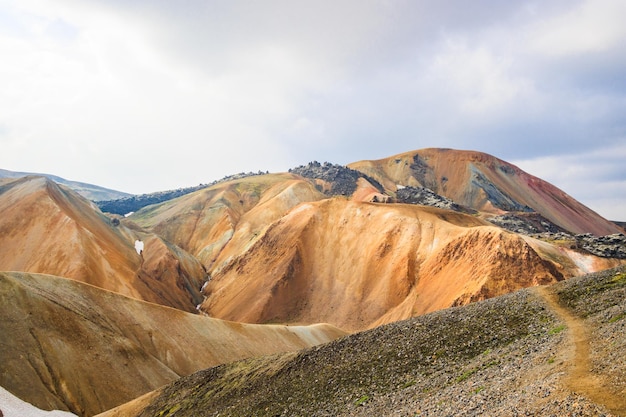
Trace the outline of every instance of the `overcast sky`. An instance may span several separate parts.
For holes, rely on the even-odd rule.
[[[626,219],[626,0],[561,1],[323,0],[300,1],[114,0],[0,0],[0,168],[16,171],[43,172],[135,194],[207,183],[230,174],[257,170],[279,172],[315,160],[345,164],[364,159],[377,159],[430,146],[477,150],[492,154],[552,183],[611,220]]]

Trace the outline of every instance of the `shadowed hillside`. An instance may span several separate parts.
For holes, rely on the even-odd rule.
[[[247,325],[222,321],[128,298],[102,289],[59,277],[19,273],[0,273],[0,335],[0,386],[40,408],[69,410],[79,415],[92,415],[113,407],[195,371],[219,364],[249,357],[300,349],[335,339],[345,333],[328,325],[301,327]]]
[[[305,351],[248,360],[205,370],[179,380],[120,409],[105,413],[100,417],[127,416],[358,416],[430,416],[575,415],[579,416],[626,415],[626,269],[621,268],[570,280],[547,287],[529,289],[463,307],[444,310],[349,336]],[[587,383],[577,384],[583,378]]]

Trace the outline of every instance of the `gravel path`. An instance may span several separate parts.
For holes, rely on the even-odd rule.
[[[590,352],[591,348],[589,335],[591,331],[586,323],[560,304],[557,296],[547,287],[538,287],[537,292],[541,295],[548,305],[557,315],[562,320],[568,331],[568,340],[562,346],[560,355],[570,359],[566,376],[564,380],[565,385],[573,391],[582,395],[599,404],[603,404],[608,410],[618,415],[626,415],[626,397],[612,391],[612,388],[606,379],[591,371],[592,365]]]

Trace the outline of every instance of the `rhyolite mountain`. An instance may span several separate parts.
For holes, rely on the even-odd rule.
[[[211,277],[204,287],[200,310],[209,315],[229,320],[256,323],[313,323],[322,320],[352,332],[454,305],[460,305],[510,292],[528,286],[549,283],[620,264],[619,260],[594,256],[586,251],[511,233],[486,221],[501,214],[535,214],[551,221],[558,230],[588,231],[614,233],[620,229],[549,184],[491,156],[477,152],[428,149],[376,161],[365,161],[342,168],[331,164],[311,163],[282,174],[263,175],[230,180],[158,205],[146,207],[128,218],[132,222],[174,243],[200,260]],[[425,189],[432,186],[427,198],[438,207],[398,203],[398,192],[409,187]]]
[[[66,277],[94,285],[132,297],[194,312],[196,306],[202,299],[200,288],[207,277],[203,267],[195,258],[154,234],[130,229],[102,214],[95,205],[64,186],[60,185],[45,177],[22,177],[0,185],[0,270],[40,273]],[[143,253],[137,253],[134,245],[136,240],[144,241]]]
[[[0,271],[14,271],[3,275],[3,306],[18,313],[4,312],[3,317],[12,317],[4,334],[22,335],[2,338],[0,365],[3,387],[42,408],[63,407],[87,416],[155,388],[145,381],[162,384],[211,364],[200,360],[216,348],[210,341],[190,340],[187,333],[174,342],[168,337],[182,331],[199,332],[197,323],[226,326],[227,333],[210,330],[230,350],[247,339],[245,328],[270,334],[260,339],[270,350],[251,347],[245,355],[224,356],[220,362],[303,347],[301,342],[273,346],[271,340],[283,338],[267,325],[298,326],[328,323],[320,327],[298,327],[300,336],[319,332],[308,345],[402,320],[511,293],[522,288],[550,284],[624,264],[615,250],[594,250],[574,234],[616,235],[602,240],[602,246],[618,242],[621,229],[551,185],[499,159],[479,152],[425,149],[375,161],[362,161],[347,166],[313,163],[282,173],[235,176],[158,204],[147,206],[127,217],[103,213],[96,204],[48,178],[35,176],[0,180]],[[124,363],[114,365],[116,375],[101,380],[92,374],[97,370],[72,358],[84,356],[99,364],[99,358]],[[108,335],[104,346],[90,333]],[[529,234],[536,228],[553,234]],[[135,242],[143,241],[143,251],[138,253]],[[117,385],[113,390],[106,386],[108,380]]]
[[[387,192],[393,195],[404,186],[413,186],[424,187],[457,203],[482,212],[500,214],[504,212],[536,212],[555,224],[572,233],[591,233],[597,235],[606,235],[624,232],[619,226],[605,219],[558,188],[530,174],[507,162],[481,152],[433,148],[428,148],[373,161],[362,161],[349,164],[348,167],[361,172],[375,179],[382,184]]]

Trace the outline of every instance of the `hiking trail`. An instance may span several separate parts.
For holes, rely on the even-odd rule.
[[[616,393],[611,388],[610,383],[604,375],[595,374],[591,371],[592,365],[590,354],[590,330],[582,319],[560,304],[558,297],[548,286],[535,287],[538,294],[563,323],[566,327],[568,333],[566,341],[561,348],[560,354],[564,359],[567,366],[564,382],[567,388],[588,398],[594,402],[605,406],[610,412],[619,416],[626,416],[626,398]]]

